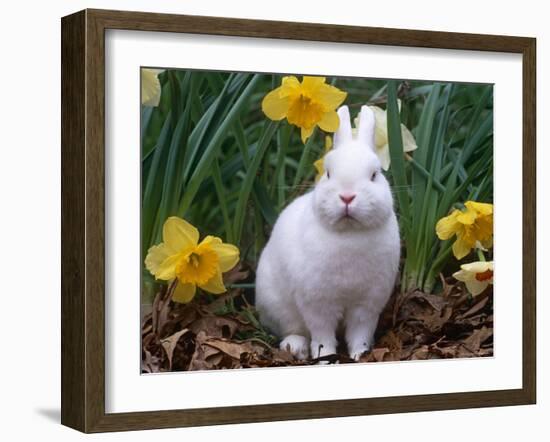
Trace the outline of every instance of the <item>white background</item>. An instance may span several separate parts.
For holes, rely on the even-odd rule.
[[[501,1],[482,2],[465,0],[444,6],[438,1],[376,3],[376,8],[351,0],[303,2],[280,0],[276,2],[214,1],[123,1],[106,0],[33,2],[22,0],[4,7],[0,18],[2,66],[0,73],[1,116],[0,121],[2,154],[0,165],[2,247],[0,255],[2,274],[2,357],[0,383],[2,414],[0,433],[6,441],[40,437],[60,441],[85,439],[82,435],[59,425],[60,365],[59,339],[60,275],[60,38],[59,17],[85,7],[120,9],[377,26],[534,36],[538,37],[538,122],[539,226],[547,225],[549,212],[542,190],[550,185],[550,178],[543,168],[550,165],[548,153],[542,147],[550,145],[549,132],[542,124],[550,118],[549,87],[541,80],[549,77],[550,39],[544,2],[525,0],[520,4]],[[157,437],[170,440],[222,438],[226,440],[294,440],[312,436],[321,441],[354,436],[383,440],[406,437],[410,441],[482,439],[524,438],[530,434],[548,433],[543,419],[550,411],[550,389],[543,373],[548,372],[550,352],[546,343],[550,330],[541,313],[548,308],[549,282],[542,278],[548,259],[548,233],[539,227],[538,348],[539,362],[538,405],[532,406],[396,415],[154,431],[90,436],[96,440],[150,440]]]
[[[397,48],[256,39],[221,37],[121,31],[108,31],[106,45],[106,218],[106,386],[106,412],[121,412],[340,399],[521,388],[521,296],[499,296],[521,292],[522,240],[521,193],[515,191],[522,187],[521,164],[522,123],[515,109],[521,107],[522,64],[520,55],[448,51],[412,48]],[[136,368],[140,358],[139,293],[140,265],[127,256],[139,256],[140,185],[140,156],[138,146],[140,142],[139,70],[140,66],[174,66],[198,69],[245,70],[315,73],[340,76],[355,75],[378,78],[427,78],[454,81],[494,83],[495,128],[495,207],[507,207],[506,217],[497,217],[495,224],[495,260],[498,264],[495,284],[497,329],[495,336],[495,357],[407,363],[304,367],[287,369],[180,373],[158,376],[141,376]]]

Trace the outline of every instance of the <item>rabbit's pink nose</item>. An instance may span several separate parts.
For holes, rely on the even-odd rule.
[[[349,193],[339,194],[340,199],[347,205],[349,205],[354,199],[356,195],[357,194]]]

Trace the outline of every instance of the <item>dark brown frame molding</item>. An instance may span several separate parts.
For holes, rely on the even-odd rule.
[[[536,42],[534,38],[286,22],[99,10],[84,10],[62,19],[62,348],[62,424],[86,432],[114,431],[344,416],[529,404],[536,402],[536,148]],[[521,389],[294,403],[108,414],[105,410],[105,306],[104,302],[105,182],[105,110],[104,101],[105,29],[136,30],[368,44],[517,53],[522,55],[523,73],[523,384]]]

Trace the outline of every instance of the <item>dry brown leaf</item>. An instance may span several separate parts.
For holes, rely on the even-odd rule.
[[[423,293],[419,291],[415,291],[411,296],[411,298],[421,302],[421,303],[425,303],[429,304],[432,308],[438,312],[442,310],[444,306],[446,306],[448,301],[440,295],[436,295]]]
[[[389,351],[395,352],[401,350],[403,346],[402,339],[393,330],[389,330],[384,336],[378,340],[377,344],[383,347],[387,347]]]
[[[209,304],[203,305],[201,306],[201,310],[206,314],[215,314],[221,310],[231,298],[236,298],[241,295],[241,291],[236,289],[237,290],[230,290],[224,294],[218,295],[214,301]]]
[[[410,359],[410,358],[413,353],[419,346],[419,345],[415,343],[410,345],[409,345],[401,350],[400,352],[396,352],[395,355],[395,360],[406,360]]]
[[[240,281],[242,281],[248,278],[250,272],[246,269],[244,269],[242,263],[240,263],[229,271],[223,274],[223,279],[225,286],[229,285],[234,284]]]
[[[411,360],[423,360],[428,359],[430,352],[429,346],[425,345],[424,345],[419,348],[413,351],[412,355],[410,357]]]
[[[254,349],[251,343],[246,341],[241,343],[239,342],[232,342],[227,340],[221,339],[209,339],[204,343],[207,345],[217,349],[235,359],[240,360],[241,355],[244,353],[252,353]]]
[[[171,295],[173,290],[175,286],[175,283],[172,283],[169,288],[163,287],[155,297],[152,307],[152,323],[153,331],[158,334],[162,329],[167,320],[170,309],[170,305]]]
[[[145,356],[142,361],[142,372],[147,373],[157,373],[161,370],[160,369],[159,359],[153,356],[152,355],[148,350],[144,350],[144,356]]]
[[[161,340],[161,344],[165,351],[168,359],[169,364],[168,364],[170,371],[172,368],[172,364],[173,354],[178,342],[182,336],[189,332],[189,329],[184,329],[168,337]]]
[[[202,331],[209,337],[222,338],[232,338],[240,325],[234,320],[226,317],[218,316],[203,316],[188,326],[196,334]]]
[[[388,352],[389,354],[389,349],[387,348],[376,348],[372,350],[371,353],[373,357],[376,362],[380,362],[384,361],[384,357]]]
[[[206,334],[203,332],[199,332],[195,337],[195,347],[189,363],[188,370],[198,370],[209,369],[214,368],[210,364],[205,361],[205,350],[202,345],[207,338]],[[207,350],[215,350],[210,347],[206,347]]]
[[[446,324],[452,315],[452,309],[449,307],[444,307],[443,312],[437,311],[430,315],[423,318],[423,322],[430,332],[434,333],[440,330],[444,324]]]
[[[198,297],[188,304],[171,303],[169,290],[163,289],[156,295],[150,314],[144,315],[142,322],[142,372],[149,373],[172,370],[210,370],[214,369],[308,365],[319,363],[321,359],[295,360],[288,352],[266,344],[260,344],[251,339],[237,341],[236,336],[249,336],[257,331],[241,310],[242,306],[240,290],[234,289],[208,303],[205,297]],[[456,284],[450,277],[444,281],[442,294],[433,295],[415,291],[405,294],[395,293],[381,315],[376,333],[374,349],[360,358],[362,362],[396,361],[400,360],[489,356],[493,354],[493,340],[492,291],[488,291],[480,297],[472,298],[461,284]],[[341,342],[338,348],[339,353],[323,359],[330,363],[351,363],[345,344]],[[230,300],[236,311],[225,307]],[[253,310],[244,299],[244,306]],[[223,317],[216,314],[224,311]]]
[[[473,334],[468,337],[469,338],[464,339],[463,344],[466,349],[474,353],[478,352],[481,346],[488,338],[492,337],[493,333],[493,328],[481,327],[483,328],[474,330]]]
[[[468,310],[459,317],[464,318],[466,318],[473,315],[483,309],[487,304],[489,300],[489,296],[484,296],[483,298]]]
[[[291,353],[286,350],[284,350],[277,348],[272,348],[271,351],[272,359],[277,362],[280,363],[284,363],[282,364],[294,362],[294,358]]]

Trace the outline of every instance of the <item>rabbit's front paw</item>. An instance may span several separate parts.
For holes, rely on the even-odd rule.
[[[362,344],[352,347],[349,351],[350,357],[356,361],[359,361],[362,355],[370,350],[370,346],[366,343],[360,343]]]
[[[299,335],[289,335],[282,340],[280,344],[280,348],[287,351],[291,353],[295,359],[300,360],[306,360],[309,356],[309,344],[308,339],[303,336]]]

